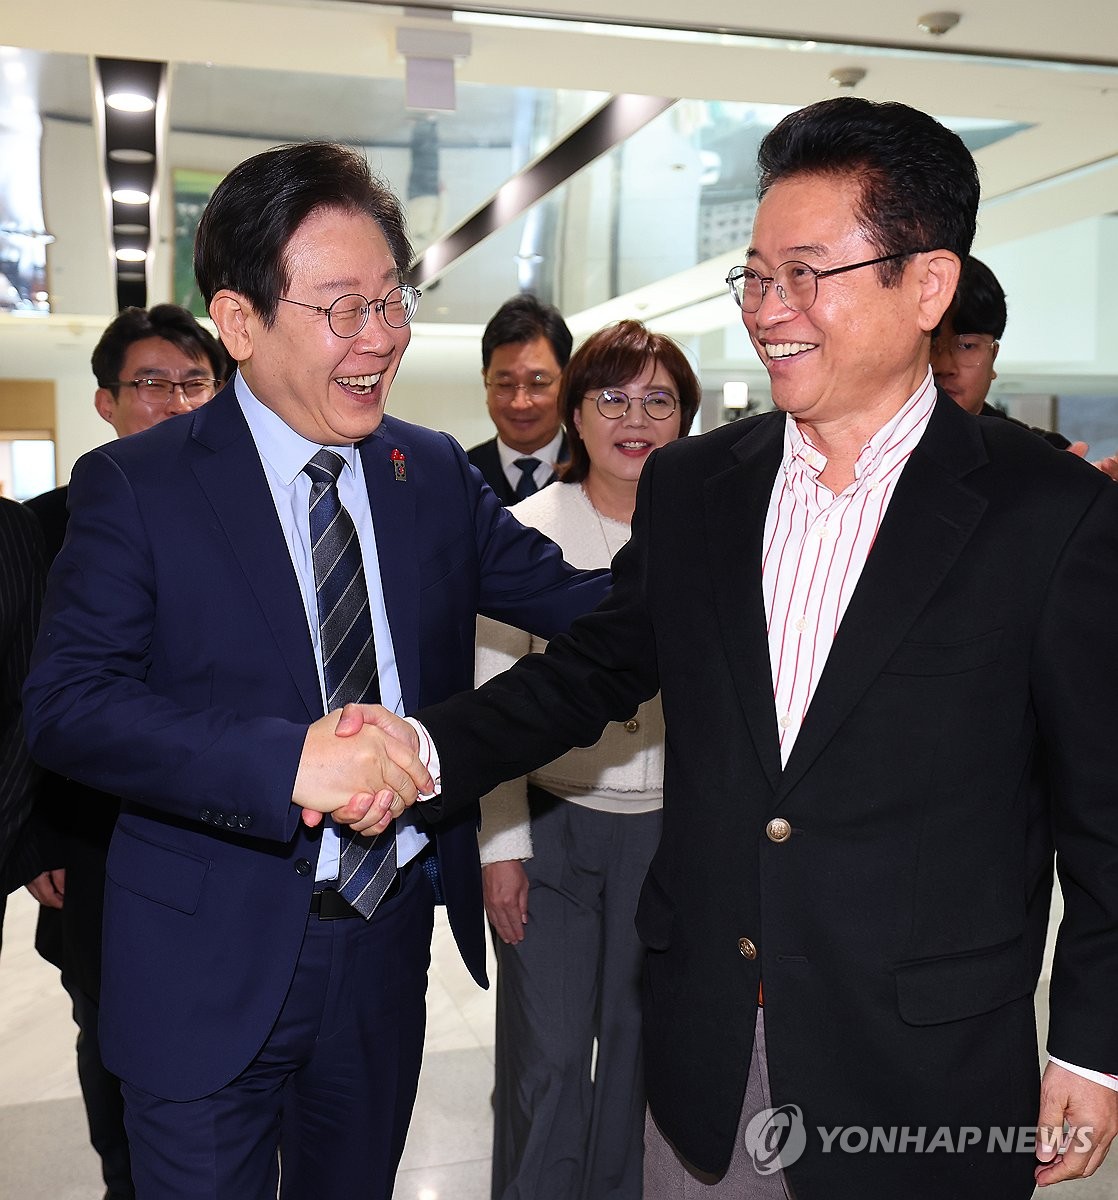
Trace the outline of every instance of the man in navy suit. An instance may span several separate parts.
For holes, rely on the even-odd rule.
[[[85,456],[72,473],[69,539],[56,561],[26,698],[31,749],[48,766],[124,799],[107,865],[101,1032],[104,1063],[122,1079],[138,1197],[275,1197],[282,1153],[281,1196],[311,1200],[390,1196],[418,1082],[433,905],[442,898],[467,968],[484,985],[484,941],[475,809],[431,829],[413,815],[392,824],[429,778],[417,759],[370,728],[340,739],[330,703],[338,644],[322,601],[321,552],[340,523],[349,531],[336,560],[361,564],[338,608],[354,594],[376,656],[370,681],[388,708],[406,712],[471,684],[474,622],[479,611],[550,636],[602,596],[607,581],[571,570],[554,545],[507,516],[451,438],[384,416],[385,400],[407,344],[418,294],[400,280],[411,256],[398,200],[348,148],[317,142],[272,150],[243,162],[218,187],[198,226],[195,274],[238,375],[208,406]],[[345,898],[352,832],[323,817],[354,797],[362,831],[392,830],[384,898],[359,912]],[[326,533],[314,522],[324,486],[335,514]],[[327,488],[310,460],[332,462],[338,480]]]

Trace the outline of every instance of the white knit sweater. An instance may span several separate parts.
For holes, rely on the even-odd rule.
[[[630,721],[611,724],[593,747],[574,749],[529,776],[530,782],[572,802],[597,809],[621,813],[647,812],[661,807],[664,760],[664,723],[659,697],[643,704]],[[579,568],[607,567],[630,533],[629,525],[603,517],[592,506],[580,484],[555,483],[511,508],[518,520],[545,533],[561,547],[568,562]],[[503,784],[481,799],[482,823],[479,840],[482,863],[533,857],[525,777]],[[482,616],[478,619],[474,683],[479,686],[528,652],[542,652],[547,642]]]

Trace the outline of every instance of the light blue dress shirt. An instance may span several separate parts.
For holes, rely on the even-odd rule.
[[[254,396],[239,371],[234,382],[235,392],[261,460],[298,581],[305,611],[325,710],[325,687],[317,614],[317,604],[309,528],[310,479],[302,470],[322,446],[303,438]],[[369,494],[365,485],[361,457],[355,445],[329,446],[346,461],[338,483],[339,498],[354,522],[360,545],[368,591],[378,666],[381,704],[402,715],[403,703],[392,638],[385,607]],[[396,820],[397,860],[400,867],[416,856],[428,840],[409,811]],[[324,823],[315,882],[326,882],[337,879],[340,853],[337,831],[328,818]]]

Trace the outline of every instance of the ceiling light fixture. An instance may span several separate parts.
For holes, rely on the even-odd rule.
[[[867,71],[859,67],[848,67],[844,68],[836,68],[830,72],[829,79],[835,86],[846,89],[853,89],[866,77]]]
[[[917,25],[923,31],[934,36],[942,36],[958,25],[962,14],[952,11],[937,11],[925,14],[918,18]]]
[[[112,191],[111,196],[115,202],[128,205],[142,205],[149,203],[150,197],[148,192],[133,188],[118,188]]]
[[[105,101],[106,105],[118,111],[133,113],[144,113],[151,112],[155,107],[155,101],[148,96],[132,92],[117,92],[106,96]]]
[[[144,262],[147,257],[147,251],[142,249],[125,247],[116,250],[115,256],[118,261],[125,262]]]

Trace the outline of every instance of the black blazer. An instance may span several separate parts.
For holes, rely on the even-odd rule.
[[[34,518],[18,503],[0,497],[0,901],[36,874],[26,835],[38,778],[24,739],[20,693],[28,667],[42,596],[45,568],[41,534]]]
[[[789,1175],[798,1200],[852,1200],[867,1195],[923,1200],[982,1200],[1032,1195],[1030,1153],[823,1154],[817,1126],[1030,1127],[1036,1120],[1039,1084],[1033,1010],[1054,843],[1065,868],[1065,914],[1051,988],[1050,1050],[1057,1058],[1118,1073],[1118,807],[1114,798],[1113,748],[1118,702],[1112,667],[1118,660],[1118,488],[1100,472],[1004,421],[972,417],[941,394],[926,433],[904,469],[786,768],[781,769],[761,581],[761,549],[767,507],[782,452],[784,417],[773,413],[670,444],[652,455],[641,477],[631,543],[614,560],[614,590],[597,612],[478,692],[419,712],[440,751],[445,806],[451,808],[596,736],[661,687],[667,734],[663,837],[643,889],[636,924],[648,951],[644,996],[646,1085],[652,1112],[667,1137],[702,1170],[726,1168],[742,1103],[762,976],[773,1105],[798,1105],[811,1136]],[[768,835],[776,817],[792,827],[785,841]]]
[[[496,494],[502,505],[506,507],[516,503],[517,497],[501,465],[496,437],[475,446],[466,452],[471,464],[479,470],[485,480]],[[564,431],[559,448],[558,463],[565,463],[569,457],[569,447],[566,433]]]

